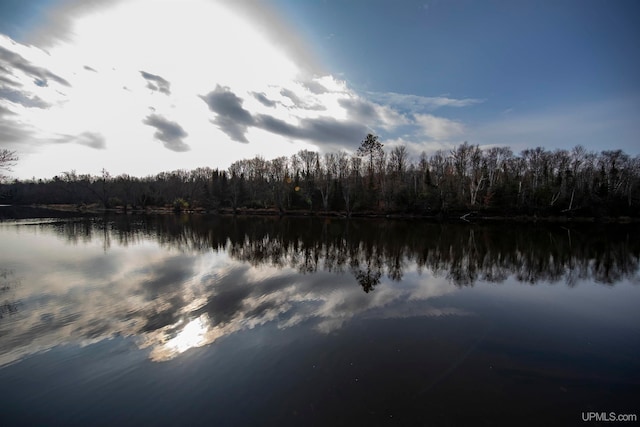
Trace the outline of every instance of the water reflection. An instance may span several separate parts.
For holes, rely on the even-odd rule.
[[[6,316],[14,315],[18,312],[19,303],[12,294],[15,294],[15,287],[20,283],[15,277],[13,271],[5,269],[0,269],[0,319]]]
[[[396,281],[402,280],[406,263],[415,263],[419,269],[427,269],[459,286],[473,285],[478,280],[500,282],[511,276],[526,283],[565,281],[570,286],[582,279],[608,284],[635,277],[639,267],[640,247],[640,227],[632,225],[605,225],[589,224],[575,225],[570,228],[554,225],[477,225],[437,224],[415,221],[353,221],[300,219],[194,217],[162,216],[150,221],[122,216],[107,222],[92,220],[58,222],[54,228],[70,242],[77,243],[100,239],[107,248],[114,239],[118,245],[125,246],[152,238],[163,246],[190,252],[225,251],[234,259],[249,262],[252,266],[267,265],[292,268],[301,273],[312,273],[320,269],[331,272],[351,272],[368,292],[374,288],[382,274]]]
[[[332,332],[354,318],[394,318],[415,316],[474,315],[437,298],[481,281],[563,282],[572,287],[584,279],[612,285],[621,280],[637,281],[640,246],[637,226],[577,227],[509,226],[509,233],[499,226],[445,225],[413,222],[294,219],[159,216],[151,218],[121,216],[113,218],[64,219],[37,223],[4,223],[0,228],[3,246],[0,258],[13,273],[2,276],[6,309],[0,322],[0,365],[10,363],[27,355],[65,343],[87,344],[115,336],[133,336],[154,361],[168,360],[191,348],[205,345],[236,332],[272,323],[283,329],[304,323],[321,333]],[[18,280],[26,285],[14,287]]]
[[[202,345],[213,340],[207,339],[207,334],[209,327],[208,317],[204,314],[194,319],[183,325],[179,323],[177,326],[182,328],[174,336],[164,343],[163,350],[168,353],[166,356],[162,356],[158,358],[168,358],[181,353],[191,348],[202,346]]]

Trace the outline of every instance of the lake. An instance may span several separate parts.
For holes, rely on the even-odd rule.
[[[527,423],[577,425],[595,413],[636,414],[640,413],[640,226],[629,224],[442,224],[413,220],[184,216],[82,216],[0,206],[0,409],[2,425],[180,426],[315,425],[522,425]]]

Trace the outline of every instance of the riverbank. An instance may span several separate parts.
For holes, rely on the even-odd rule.
[[[640,223],[640,217],[621,216],[617,217],[604,216],[600,217],[589,216],[498,214],[494,212],[490,214],[477,211],[460,210],[430,214],[420,214],[389,212],[369,212],[365,211],[348,213],[339,211],[319,212],[312,212],[299,210],[279,211],[275,209],[263,209],[241,208],[234,210],[230,208],[213,209],[209,210],[203,208],[176,210],[169,206],[158,206],[134,209],[130,208],[126,209],[121,206],[113,208],[105,208],[97,204],[86,205],[58,204],[38,204],[34,205],[12,205],[16,207],[24,207],[50,210],[69,213],[92,214],[188,214],[201,215],[205,214],[231,216],[235,215],[244,216],[308,217],[327,218],[359,218],[409,220],[422,220],[440,222],[506,222],[529,223],[541,222],[556,223]]]

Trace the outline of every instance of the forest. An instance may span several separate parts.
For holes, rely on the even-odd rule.
[[[0,203],[21,205],[48,204],[69,205],[81,210],[94,206],[128,212],[158,208],[175,211],[336,215],[354,216],[363,215],[466,216],[495,216],[638,217],[640,212],[640,156],[632,157],[621,150],[606,150],[599,153],[589,151],[579,145],[570,150],[559,149],[551,151],[541,147],[526,149],[516,154],[507,146],[484,148],[466,142],[449,151],[441,150],[429,155],[423,152],[418,158],[411,158],[406,146],[395,146],[386,151],[376,135],[368,134],[353,155],[343,151],[322,153],[303,150],[291,156],[267,160],[260,156],[236,161],[226,170],[203,167],[192,170],[178,170],[145,177],[124,175],[113,176],[105,169],[97,176],[68,171],[48,179],[6,180],[0,186]]]

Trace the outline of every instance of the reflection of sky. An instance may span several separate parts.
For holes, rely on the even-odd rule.
[[[308,322],[315,331],[328,334],[356,317],[393,318],[466,314],[463,309],[432,305],[429,301],[456,290],[445,278],[435,278],[428,270],[418,274],[414,265],[407,263],[403,280],[396,283],[384,277],[373,293],[365,294],[352,275],[325,272],[302,275],[291,269],[262,265],[254,266],[231,259],[226,252],[191,253],[161,246],[154,240],[141,239],[123,244],[112,238],[108,250],[101,239],[76,239],[71,244],[46,226],[28,225],[4,225],[0,227],[2,269],[18,282],[5,291],[1,298],[18,302],[18,312],[0,319],[0,366],[65,343],[88,344],[116,336],[134,337],[142,348],[149,348],[152,360],[167,360],[190,348],[209,344],[221,337],[272,322],[281,329]]]
[[[290,233],[279,233],[259,219],[200,222],[195,215],[185,225],[180,217],[163,216],[144,222],[93,219],[35,226],[0,225],[0,305],[0,378],[4,417],[12,425],[264,425],[339,424],[343,425],[379,424],[381,412],[400,425],[414,425],[416,420],[448,421],[442,415],[456,414],[450,424],[473,425],[478,414],[486,414],[485,423],[537,414],[540,426],[555,418],[568,425],[592,401],[612,410],[627,410],[637,403],[640,324],[637,249],[620,244],[617,236],[605,242],[618,251],[604,264],[612,273],[604,276],[591,270],[571,281],[561,272],[611,252],[591,250],[598,239],[585,241],[578,252],[562,249],[550,253],[543,244],[515,256],[512,242],[486,247],[505,256],[487,256],[487,251],[472,252],[465,244],[467,232],[442,235],[443,244],[426,246],[429,230],[413,231],[417,242],[397,231],[384,239],[366,239],[378,226],[349,223],[349,237],[332,244],[322,233],[303,234],[293,220],[277,222],[277,226],[291,225]],[[382,280],[367,293],[356,277],[368,267]],[[535,237],[533,232],[520,236],[524,243]],[[531,263],[531,270],[521,267],[520,260]],[[6,310],[6,301],[14,304],[15,312]],[[331,257],[343,257],[343,263],[331,262]]]

